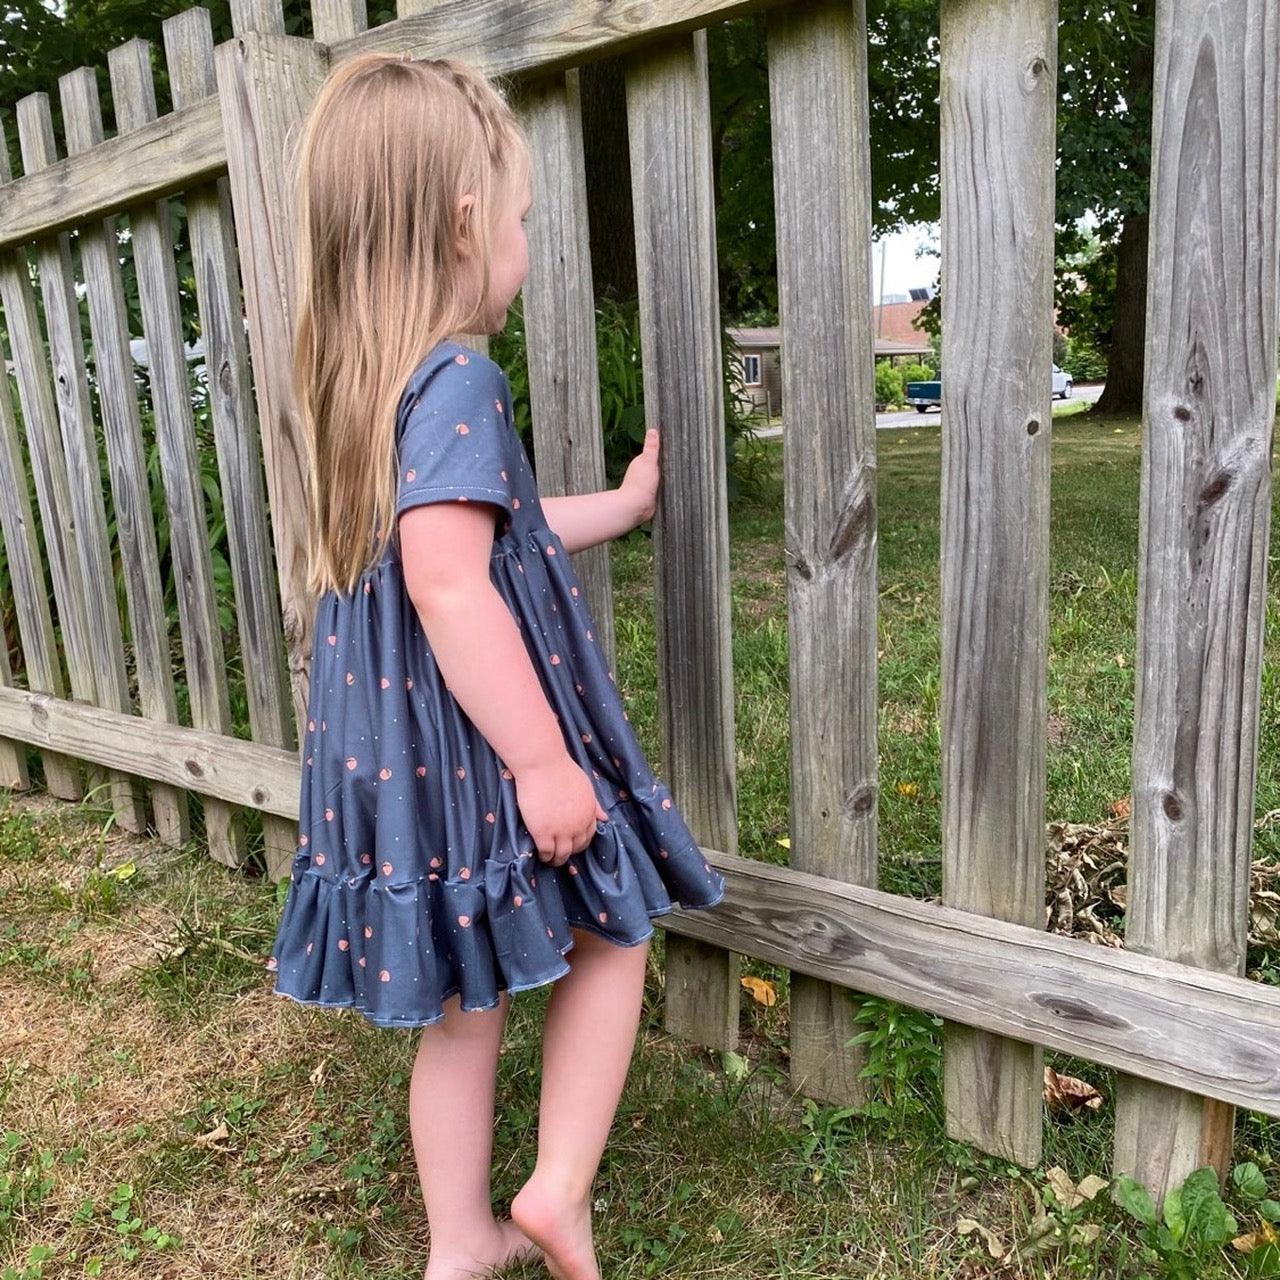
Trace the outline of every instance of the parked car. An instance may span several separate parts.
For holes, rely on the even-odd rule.
[[[942,398],[940,380],[933,381],[909,382],[905,388],[905,399],[916,411],[922,413],[933,407],[941,407]],[[1052,368],[1051,394],[1053,398],[1069,399],[1073,391],[1073,380],[1071,375],[1054,364]]]

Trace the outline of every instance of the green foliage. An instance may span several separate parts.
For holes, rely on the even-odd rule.
[[[907,360],[900,363],[896,366],[904,387],[907,383],[919,381],[929,381],[936,380],[938,376],[937,370],[931,366],[920,362]]]
[[[1073,337],[1067,343],[1066,355],[1059,365],[1078,382],[1100,381],[1106,378],[1107,366],[1105,357],[1085,336]]]
[[[1147,1189],[1125,1174],[1117,1178],[1113,1190],[1115,1201],[1140,1225],[1139,1238],[1159,1262],[1168,1280],[1197,1280],[1238,1230],[1236,1221],[1219,1194],[1217,1173],[1210,1166],[1194,1171],[1180,1187],[1171,1188],[1166,1195],[1160,1213]],[[1266,1187],[1255,1165],[1256,1178],[1249,1172],[1237,1175],[1236,1188],[1243,1194],[1254,1193],[1254,1201],[1263,1200]]]
[[[900,1118],[913,1112],[937,1115],[936,1106],[941,1082],[942,1054],[941,1040],[942,1020],[933,1015],[877,997],[860,999],[853,1020],[855,1024],[865,1028],[851,1039],[850,1044],[865,1046],[868,1061],[859,1076],[871,1083],[875,1097],[867,1111],[869,1115],[884,1119]]]
[[[889,407],[899,406],[903,403],[904,389],[904,375],[887,359],[877,361],[875,367],[875,404]]]

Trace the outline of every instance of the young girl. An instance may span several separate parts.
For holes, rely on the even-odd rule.
[[[511,422],[510,390],[501,372],[456,335],[499,330],[528,269],[523,220],[530,207],[529,155],[511,111],[485,79],[463,65],[368,56],[343,65],[324,85],[302,139],[299,191],[297,382],[311,449],[310,562],[318,606],[303,772],[299,850],[272,961],[280,993],[323,1006],[354,1006],[378,1026],[424,1027],[411,1082],[409,1119],[432,1241],[426,1280],[455,1280],[487,1273],[536,1248],[557,1280],[597,1280],[589,1194],[625,1078],[637,1028],[651,919],[673,905],[711,906],[723,892],[631,733],[568,555],[621,534],[653,515],[659,476],[656,431],[613,491],[541,501]],[[497,1059],[510,993],[555,981],[546,1016],[537,1162],[506,1223],[494,1219],[489,1184]]]

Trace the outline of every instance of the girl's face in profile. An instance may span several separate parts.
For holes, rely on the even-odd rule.
[[[528,163],[522,163],[523,172],[511,197],[507,200],[497,218],[491,237],[491,255],[488,288],[481,314],[484,333],[496,333],[504,327],[508,309],[524,282],[528,271],[528,248],[524,222],[531,206],[531,187]]]

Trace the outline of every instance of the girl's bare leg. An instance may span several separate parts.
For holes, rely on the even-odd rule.
[[[556,1280],[600,1280],[591,1231],[591,1190],[626,1077],[635,1042],[644,984],[647,946],[623,947],[584,931],[575,931],[575,947],[568,955],[572,971],[555,984],[546,1015],[537,1165],[512,1204],[512,1219],[542,1251],[548,1268]]]
[[[498,1223],[493,1214],[490,1187],[496,1074],[499,1049],[509,1003],[505,995],[496,1010],[463,1013],[456,997],[446,1003],[446,1019],[423,1030],[410,1084],[410,1124],[412,1140],[430,1231],[430,1256],[423,1280],[467,1280],[488,1274],[534,1248],[513,1222]]]

